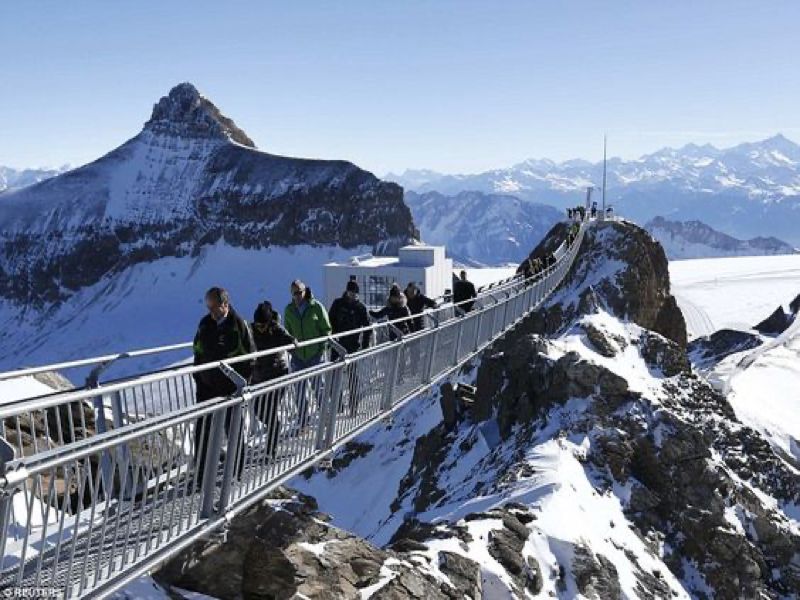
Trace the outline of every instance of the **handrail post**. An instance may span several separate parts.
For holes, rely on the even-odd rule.
[[[210,419],[209,429],[210,433],[205,440],[200,437],[200,444],[206,443],[204,464],[202,469],[203,477],[201,484],[202,494],[201,511],[200,516],[204,518],[212,517],[214,510],[214,495],[216,484],[220,451],[222,447],[225,412],[229,409],[225,408],[215,411],[206,417],[202,417],[196,422],[195,427],[203,427],[203,418]],[[198,467],[197,454],[199,448],[195,446],[195,471]]]
[[[331,447],[334,441],[337,418],[343,390],[343,380],[349,361],[346,357],[341,363],[342,366],[334,372],[330,395],[328,397],[327,406],[328,404],[327,423],[324,423],[325,431],[323,443],[324,447],[317,446],[318,450],[326,449]]]
[[[201,516],[208,517],[215,513],[223,513],[229,501],[231,483],[236,465],[239,449],[243,444],[241,426],[242,407],[249,402],[250,395],[245,390],[247,383],[246,379],[225,362],[220,362],[219,367],[225,376],[229,378],[236,387],[236,392],[232,395],[239,395],[242,401],[231,407],[215,411],[211,418],[211,433],[206,452],[202,486],[203,494]],[[223,443],[223,428],[230,417],[228,428],[228,440],[222,479],[219,503],[215,511],[213,501],[219,462],[219,458]]]
[[[480,336],[482,324],[483,319],[484,311],[478,313],[476,328],[475,340],[473,348],[473,352],[477,352],[477,351],[480,346]]]
[[[455,342],[454,346],[454,350],[452,363],[454,366],[458,363],[460,346],[463,334],[463,330],[465,325],[464,321],[460,321],[455,325],[457,328],[457,333]]]
[[[216,512],[219,514],[224,512],[230,501],[231,484],[235,473],[237,460],[241,457],[242,464],[239,465],[239,475],[243,472],[246,449],[244,443],[244,433],[242,429],[242,416],[244,407],[249,406],[250,394],[246,391],[241,394],[241,401],[227,410],[230,410],[230,424],[228,430],[228,437],[220,496],[219,506]]]
[[[435,356],[438,344],[438,340],[440,333],[440,329],[437,327],[431,335],[430,348],[428,361],[424,368],[423,375],[421,379],[421,384],[428,384],[431,380],[432,373]]]
[[[5,547],[8,536],[8,529],[11,522],[11,513],[13,505],[13,495],[19,489],[15,486],[9,486],[3,485],[0,489],[0,570],[5,569]],[[15,457],[15,448],[2,437],[0,437],[0,469],[3,482],[7,482],[7,466]]]
[[[387,411],[392,407],[394,386],[397,378],[397,373],[400,361],[405,344],[402,339],[394,348],[394,356],[389,357],[389,369],[386,380],[384,389],[384,393],[381,405],[381,411]]]

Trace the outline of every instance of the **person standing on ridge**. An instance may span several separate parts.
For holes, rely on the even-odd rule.
[[[465,302],[477,297],[476,290],[474,284],[467,279],[467,274],[465,270],[460,271],[460,278],[455,282],[453,294],[453,303],[457,305],[465,312],[470,312],[474,306],[474,302]]]
[[[209,313],[200,320],[193,344],[194,365],[198,365],[226,360],[256,352],[256,347],[251,330],[246,321],[238,315],[231,304],[228,292],[222,287],[212,287],[205,293],[205,302]],[[219,397],[229,396],[237,391],[237,386],[219,367],[193,373],[196,386],[196,400],[197,404]],[[195,469],[197,481],[202,481],[211,434],[212,414],[208,414],[196,424],[194,435],[195,439]],[[244,444],[240,434],[240,440],[229,440],[229,449],[234,446],[238,448],[236,474],[240,475],[244,465]],[[253,361],[240,361],[230,366],[244,379],[248,381],[252,373]],[[224,427],[228,435],[232,424],[233,407],[229,407],[225,412]]]

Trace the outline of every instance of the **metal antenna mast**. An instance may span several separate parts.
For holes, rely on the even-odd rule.
[[[605,216],[606,212],[606,173],[607,151],[607,137],[604,133],[604,150],[603,171],[602,194],[602,215]]]

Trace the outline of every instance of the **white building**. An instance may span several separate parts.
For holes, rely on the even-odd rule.
[[[361,300],[370,308],[379,308],[385,305],[391,285],[396,282],[404,290],[409,282],[414,282],[425,295],[432,298],[440,297],[451,290],[453,269],[452,260],[445,257],[445,247],[439,246],[416,245],[401,247],[397,257],[354,256],[347,262],[334,262],[324,265],[325,308],[329,308],[334,299],[342,295],[349,280],[354,277],[359,286]]]

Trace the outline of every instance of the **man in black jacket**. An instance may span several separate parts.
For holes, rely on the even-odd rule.
[[[225,360],[255,352],[256,348],[250,328],[232,307],[228,293],[224,288],[214,287],[206,291],[205,300],[209,313],[201,319],[193,342],[194,364],[198,365]],[[207,401],[213,398],[229,396],[237,391],[237,385],[218,368],[193,373],[196,384],[196,403]],[[195,428],[195,450],[196,458],[195,467],[197,479],[201,480],[204,471],[211,431],[212,413],[200,418]],[[228,441],[228,449],[238,448],[237,474],[241,474],[244,464],[244,445],[241,439]],[[230,366],[247,381],[250,377],[254,361],[240,361]],[[224,424],[226,435],[230,432],[233,407],[226,409]]]
[[[463,311],[468,312],[472,310],[474,302],[464,302],[477,297],[476,289],[473,283],[467,280],[467,275],[465,270],[460,271],[460,279],[455,282],[453,293],[453,303],[458,305]],[[463,301],[465,304],[458,304]]]
[[[329,315],[333,333],[337,334],[369,326],[370,322],[366,306],[358,299],[359,287],[356,281],[352,279],[347,283],[346,290],[342,296],[334,300],[329,311]],[[349,354],[368,347],[371,339],[371,329],[363,332],[337,338],[338,342],[346,349]]]
[[[352,278],[348,282],[344,294],[332,303],[329,313],[333,334],[354,330],[370,325],[367,307],[358,299],[359,287],[356,280]],[[336,339],[345,348],[348,353],[354,353],[369,346],[372,334],[372,329]],[[351,416],[357,414],[361,387],[361,378],[358,373],[359,363],[349,367],[353,371],[350,380],[351,384],[346,391],[348,396],[348,404]]]

